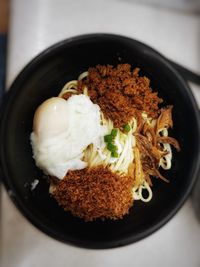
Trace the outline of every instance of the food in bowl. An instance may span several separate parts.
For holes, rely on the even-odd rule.
[[[33,123],[33,131],[31,135],[31,142],[36,165],[49,176],[50,185],[49,192],[65,210],[87,221],[92,221],[98,219],[120,219],[127,214],[135,201],[140,200],[148,203],[152,198],[153,177],[159,178],[166,182],[170,182],[160,172],[160,168],[167,170],[171,168],[172,154],[171,144],[179,151],[180,147],[177,140],[168,136],[168,129],[173,127],[172,112],[173,106],[159,107],[163,100],[159,98],[157,92],[153,92],[150,86],[150,80],[146,77],[139,76],[139,68],[132,69],[130,64],[119,64],[115,67],[110,65],[105,66],[99,65],[90,68],[79,76],[78,80],[68,81],[63,88],[58,96],[48,99],[39,106],[35,113]]]

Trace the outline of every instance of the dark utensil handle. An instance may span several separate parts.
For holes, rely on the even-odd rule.
[[[198,85],[200,85],[200,75],[189,70],[182,66],[177,63],[174,62],[170,60],[168,60],[171,65],[177,70],[186,81],[190,81]]]

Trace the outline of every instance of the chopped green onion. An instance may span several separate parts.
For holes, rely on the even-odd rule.
[[[117,150],[117,146],[111,143],[108,143],[107,145],[107,149],[112,152],[116,152]]]
[[[117,135],[118,130],[114,128],[113,130],[112,128],[111,135],[114,137],[118,136]]]
[[[123,127],[123,130],[128,133],[131,129],[130,125],[129,124],[125,124]]]
[[[106,143],[110,143],[108,142],[112,143],[114,140],[114,139],[117,135],[118,130],[114,128],[113,128],[110,134],[104,136],[104,140]]]
[[[108,143],[111,143],[113,141],[113,137],[110,133],[109,135],[105,135],[104,137],[104,141]]]
[[[117,152],[113,151],[111,153],[111,157],[118,158],[118,156],[119,156]]]
[[[114,143],[114,140],[117,135],[118,131],[119,130],[114,128],[112,129],[110,134],[104,136],[104,140],[107,144],[107,146],[106,146],[109,151],[111,152],[111,156],[114,157],[118,157],[118,152],[117,154],[118,148]]]

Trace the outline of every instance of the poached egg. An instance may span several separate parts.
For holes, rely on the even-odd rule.
[[[89,144],[97,144],[104,134],[104,130],[100,122],[100,108],[97,104],[93,104],[89,97],[82,94],[71,96],[67,101],[59,97],[53,97],[43,102],[37,109],[34,116],[33,125],[33,131],[30,136],[34,158],[37,166],[47,174],[62,179],[66,175],[69,170],[76,170],[85,168],[88,164],[82,160],[84,148],[85,150]]]

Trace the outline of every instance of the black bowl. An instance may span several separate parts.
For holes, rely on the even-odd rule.
[[[4,105],[1,114],[0,137],[1,142],[0,153],[2,177],[6,187],[13,201],[24,215],[37,227],[49,235],[59,240],[79,246],[93,248],[110,248],[125,245],[142,239],[162,226],[175,214],[187,198],[196,178],[200,159],[199,155],[200,147],[200,142],[199,138],[200,128],[197,105],[186,83],[169,63],[158,53],[149,47],[137,41],[120,36],[103,34],[93,34],[73,38],[63,41],[47,49],[28,64],[14,82],[4,101]],[[37,169],[33,160],[29,137],[32,130],[32,123],[34,112],[39,104],[49,97],[56,96],[66,81],[77,78],[80,73],[97,64],[110,64],[115,65],[119,63],[129,63],[134,67],[141,67],[141,74],[150,78],[152,87],[165,100],[164,105],[171,103],[174,107],[173,113],[174,129],[169,133],[180,141],[181,149],[180,153],[173,152],[173,168],[164,175],[170,179],[170,185],[153,178],[153,200],[148,203],[136,202],[130,212],[123,220],[113,221],[99,221],[87,223],[63,211],[49,195],[47,182],[41,171]],[[30,185],[35,179],[39,179],[39,183],[34,191],[30,191]]]

